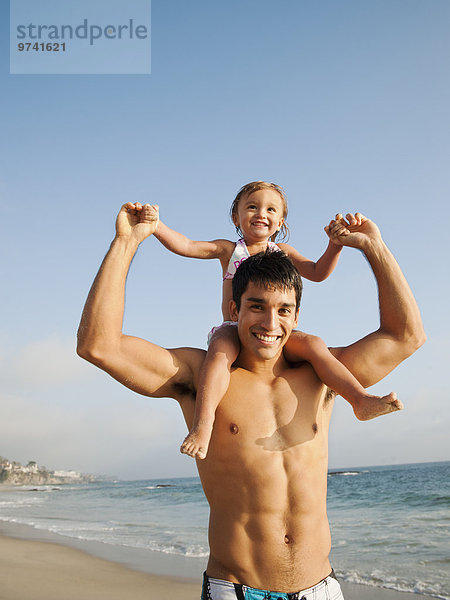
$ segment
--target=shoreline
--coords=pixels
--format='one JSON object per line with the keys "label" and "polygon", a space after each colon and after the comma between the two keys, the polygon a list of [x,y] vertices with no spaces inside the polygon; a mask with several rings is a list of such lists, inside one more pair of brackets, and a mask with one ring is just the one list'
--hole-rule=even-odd
{"label": "shoreline", "polygon": [[[124,600],[131,597],[135,600],[200,600],[202,573],[206,565],[206,558],[193,558],[171,555],[156,552],[75,539],[25,525],[0,520],[0,552],[3,558],[0,570],[0,600],[78,600],[83,597],[92,600]],[[432,600],[431,596],[363,585],[340,582],[346,600]]]}

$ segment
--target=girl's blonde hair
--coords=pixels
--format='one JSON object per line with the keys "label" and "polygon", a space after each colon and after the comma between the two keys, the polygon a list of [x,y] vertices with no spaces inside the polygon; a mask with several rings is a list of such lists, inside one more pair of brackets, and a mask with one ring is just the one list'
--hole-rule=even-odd
{"label": "girl's blonde hair", "polygon": [[[245,185],[240,189],[233,202],[230,211],[230,216],[233,223],[237,215],[238,207],[240,200],[259,190],[271,190],[277,192],[282,200],[283,208],[283,223],[280,229],[273,234],[270,239],[274,243],[279,237],[278,241],[286,241],[289,236],[289,229],[286,220],[288,212],[287,198],[282,188],[276,184],[263,181],[255,181]],[[240,226],[234,225],[239,236],[243,236],[242,232],[239,227]]]}

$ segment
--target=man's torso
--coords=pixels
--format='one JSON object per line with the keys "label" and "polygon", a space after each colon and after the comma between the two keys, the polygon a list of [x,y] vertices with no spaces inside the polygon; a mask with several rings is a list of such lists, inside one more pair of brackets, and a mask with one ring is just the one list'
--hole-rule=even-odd
{"label": "man's torso", "polygon": [[[326,390],[308,363],[296,368],[286,368],[279,377],[267,377],[239,368],[233,371],[228,391],[217,409],[213,434],[207,459],[198,462],[200,477],[211,508],[209,536],[211,554],[207,569],[209,576],[259,588],[289,591],[310,587],[329,574],[330,533],[326,513],[326,498],[328,430],[333,401],[327,397]],[[189,420],[193,409],[184,404],[185,417]]]}

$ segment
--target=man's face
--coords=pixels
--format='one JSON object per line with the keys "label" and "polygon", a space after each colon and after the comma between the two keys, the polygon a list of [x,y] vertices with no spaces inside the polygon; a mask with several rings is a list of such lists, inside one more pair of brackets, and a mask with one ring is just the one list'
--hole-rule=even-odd
{"label": "man's face", "polygon": [[298,318],[298,311],[296,311],[296,304],[295,291],[292,289],[285,291],[273,288],[265,288],[250,282],[246,290],[241,297],[241,306],[238,314],[234,301],[231,305],[231,313],[233,320],[238,321],[238,330],[241,343],[243,349],[255,355],[263,360],[269,360],[278,356],[292,331],[297,326]]}

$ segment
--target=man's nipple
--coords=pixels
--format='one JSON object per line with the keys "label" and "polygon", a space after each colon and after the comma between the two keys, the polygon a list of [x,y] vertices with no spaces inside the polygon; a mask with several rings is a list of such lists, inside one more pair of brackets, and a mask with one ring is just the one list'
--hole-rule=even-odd
{"label": "man's nipple", "polygon": [[239,428],[235,423],[231,423],[230,426],[230,432],[234,435],[238,434],[239,432]]}

